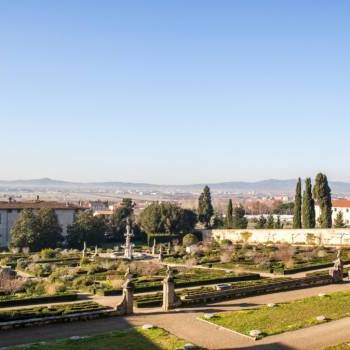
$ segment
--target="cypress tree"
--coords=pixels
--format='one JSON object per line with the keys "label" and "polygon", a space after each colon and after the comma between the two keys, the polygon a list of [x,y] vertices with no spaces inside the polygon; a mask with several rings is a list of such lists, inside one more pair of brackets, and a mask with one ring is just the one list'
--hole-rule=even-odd
{"label": "cypress tree", "polygon": [[294,229],[298,229],[302,228],[301,215],[302,198],[301,191],[301,179],[299,178],[297,183],[295,197],[294,213],[293,222],[293,227]]}
{"label": "cypress tree", "polygon": [[226,228],[232,228],[233,222],[233,208],[232,201],[233,200],[229,199],[227,207],[226,217],[225,224]]}
{"label": "cypress tree", "polygon": [[311,180],[312,179],[308,178],[305,181],[305,189],[303,195],[303,206],[302,211],[303,227],[306,228],[315,228],[316,221],[315,220],[315,205],[312,193],[312,187]]}
{"label": "cypress tree", "polygon": [[239,207],[235,207],[233,215],[233,227],[239,229],[243,229],[247,228],[248,222],[247,218],[245,216],[245,210],[242,205],[237,206]]}
{"label": "cypress tree", "polygon": [[275,223],[274,216],[271,214],[270,214],[267,219],[267,224],[266,224],[268,229],[274,229],[275,227]]}
{"label": "cypress tree", "polygon": [[314,190],[314,197],[316,202],[320,209],[320,215],[318,219],[321,228],[332,228],[332,207],[331,190],[329,186],[327,177],[325,174],[319,173],[316,177],[315,181]]}
{"label": "cypress tree", "polygon": [[198,218],[200,222],[204,224],[205,228],[208,228],[210,224],[210,220],[214,213],[213,206],[212,206],[210,190],[208,186],[205,186],[199,198],[198,205]]}
{"label": "cypress tree", "polygon": [[255,227],[257,229],[262,229],[266,228],[267,220],[263,215],[261,215],[258,220]]}
{"label": "cypress tree", "polygon": [[280,217],[278,214],[277,219],[275,223],[275,227],[273,228],[278,229],[284,228],[283,227],[283,225],[281,223]]}

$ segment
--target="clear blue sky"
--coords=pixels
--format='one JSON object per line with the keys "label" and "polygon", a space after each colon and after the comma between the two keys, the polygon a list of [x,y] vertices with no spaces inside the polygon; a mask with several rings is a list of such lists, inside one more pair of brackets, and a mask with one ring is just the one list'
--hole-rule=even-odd
{"label": "clear blue sky", "polygon": [[87,0],[33,1],[0,0],[0,113],[1,179],[48,177],[80,181],[112,180],[160,183],[187,183],[313,176],[317,171],[324,171],[334,180],[350,180],[349,142],[350,126],[350,1],[274,1],[224,0],[124,1]]}

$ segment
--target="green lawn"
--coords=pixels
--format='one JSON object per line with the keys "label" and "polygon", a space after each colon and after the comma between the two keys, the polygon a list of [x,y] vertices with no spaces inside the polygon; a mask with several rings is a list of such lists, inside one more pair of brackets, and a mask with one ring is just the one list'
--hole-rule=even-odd
{"label": "green lawn", "polygon": [[316,317],[323,315],[329,320],[334,320],[350,316],[350,292],[338,292],[322,297],[312,297],[288,303],[279,304],[272,308],[266,306],[255,309],[221,313],[210,319],[210,322],[244,334],[249,335],[250,330],[260,330],[266,336],[303,328],[318,324]]}
{"label": "green lawn", "polygon": [[350,350],[350,341],[349,343],[345,343],[332,346],[330,346],[322,350]]}
{"label": "green lawn", "polygon": [[[140,328],[137,328],[125,331],[117,331],[110,333],[99,335],[77,340],[59,340],[54,342],[40,343],[30,345],[25,347],[25,349],[32,350],[94,350],[98,349],[121,350],[170,350],[183,349],[183,347],[186,342],[181,340],[162,329],[157,328],[146,330]],[[10,350],[24,349],[22,346],[8,348]]]}
{"label": "green lawn", "polygon": [[350,342],[346,343],[345,343],[334,346],[328,347],[323,350],[350,350]]}

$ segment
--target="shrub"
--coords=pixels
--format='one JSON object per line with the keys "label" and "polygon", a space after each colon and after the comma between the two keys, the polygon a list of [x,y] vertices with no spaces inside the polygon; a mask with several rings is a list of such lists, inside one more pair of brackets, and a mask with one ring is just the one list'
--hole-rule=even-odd
{"label": "shrub", "polygon": [[186,247],[188,247],[192,245],[197,243],[198,241],[197,237],[193,234],[188,234],[183,237],[183,245]]}
{"label": "shrub", "polygon": [[45,248],[47,249],[42,249],[40,253],[40,257],[43,259],[51,259],[56,258],[58,254],[55,250],[50,248]]}
{"label": "shrub", "polygon": [[243,231],[245,232],[241,232],[240,235],[242,239],[245,242],[243,243],[247,243],[250,239],[252,237],[252,233],[248,231]]}
{"label": "shrub", "polygon": [[27,268],[28,264],[28,260],[24,258],[21,258],[17,260],[17,269],[21,270],[25,270]]}

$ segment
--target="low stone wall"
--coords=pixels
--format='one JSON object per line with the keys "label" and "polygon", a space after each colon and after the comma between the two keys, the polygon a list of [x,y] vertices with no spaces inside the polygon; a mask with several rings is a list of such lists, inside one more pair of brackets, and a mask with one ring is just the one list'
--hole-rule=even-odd
{"label": "low stone wall", "polygon": [[103,310],[90,312],[86,312],[67,315],[54,316],[28,319],[22,320],[17,320],[5,322],[0,322],[0,331],[4,330],[8,330],[17,328],[37,326],[41,326],[56,323],[60,323],[80,321],[84,321],[108,317],[117,316],[121,315],[116,310],[110,309],[112,310]]}
{"label": "low stone wall", "polygon": [[215,291],[198,295],[185,295],[181,297],[182,305],[201,304],[220,301],[227,299],[231,299],[240,298],[262,294],[266,294],[284,291],[307,288],[325,285],[332,284],[333,280],[331,276],[326,275],[324,276],[314,276],[290,280],[292,281],[284,281],[266,285],[246,287],[234,289],[230,289],[221,291]]}
{"label": "low stone wall", "polygon": [[282,243],[284,242],[292,244],[305,244],[328,245],[350,245],[350,228],[334,229],[317,229],[243,229],[245,230],[237,229],[226,229],[202,230],[202,236],[204,240],[212,238],[220,241],[226,239],[230,240],[233,242],[239,242],[244,241],[244,232],[250,232],[251,234],[247,242],[256,243]]}

